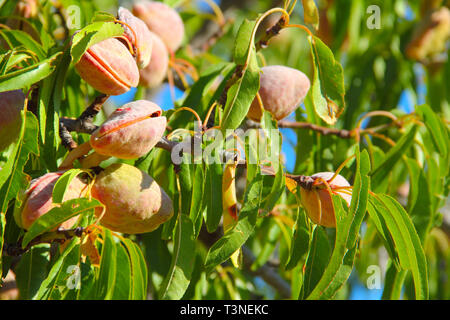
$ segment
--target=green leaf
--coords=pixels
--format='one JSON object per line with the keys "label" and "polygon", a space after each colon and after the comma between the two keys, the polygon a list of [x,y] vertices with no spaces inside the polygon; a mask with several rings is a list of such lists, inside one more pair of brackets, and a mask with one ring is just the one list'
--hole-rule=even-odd
{"label": "green leaf", "polygon": [[139,246],[129,239],[125,239],[123,243],[126,246],[131,264],[131,277],[132,281],[131,286],[131,294],[130,299],[137,300],[147,300],[147,282],[148,284],[147,275],[147,268],[145,260]]}
{"label": "green leaf", "polygon": [[382,297],[383,300],[399,300],[401,297],[401,293],[403,285],[405,279],[407,274],[407,270],[398,270],[395,264],[390,261],[389,265],[386,272]]}
{"label": "green leaf", "polygon": [[179,166],[180,170],[178,173],[180,184],[181,193],[181,197],[183,200],[181,203],[181,212],[184,214],[189,215],[191,206],[192,191],[192,187],[193,183],[191,176],[191,172],[193,167],[188,160],[188,158],[183,153],[183,158],[182,162]]}
{"label": "green leaf", "polygon": [[406,162],[409,171],[410,187],[410,191],[408,195],[408,211],[410,215],[422,243],[424,243],[427,234],[432,226],[434,215],[431,204],[430,188],[424,171],[419,165],[417,161],[412,159],[408,158]]}
{"label": "green leaf", "polygon": [[328,124],[334,124],[339,116],[343,111],[345,107],[345,101],[344,97],[345,93],[343,69],[340,63],[335,58],[332,51],[318,38],[314,36],[313,38],[309,37],[314,66],[314,78],[311,89],[312,91],[312,98],[315,110],[318,116]]}
{"label": "green leaf", "polygon": [[387,178],[389,174],[392,170],[394,166],[400,159],[414,142],[414,138],[417,130],[417,126],[413,126],[396,144],[386,155],[383,161],[373,168],[371,174],[371,183],[373,187],[373,192],[379,192],[384,184],[383,183]]}
{"label": "green leaf", "polygon": [[200,231],[203,220],[202,213],[204,209],[204,199],[205,177],[204,170],[202,165],[194,165],[194,177],[192,189],[192,193],[191,206],[189,216],[192,222],[193,222],[195,239],[197,238]]}
{"label": "green leaf", "polygon": [[120,267],[120,271],[117,272],[116,278],[114,284],[113,292],[111,298],[113,300],[130,300],[132,296],[132,288],[133,290],[132,282],[133,276],[131,270],[131,265],[130,258],[128,254],[126,249],[121,245],[117,245],[116,265]]}
{"label": "green leaf", "polygon": [[[275,176],[269,175],[265,175],[265,179],[269,180],[268,182],[264,182],[264,184],[269,186],[269,195],[263,194],[264,200],[263,209],[266,213],[270,212],[279,200],[282,194],[285,190],[285,177],[280,152],[282,149],[282,136],[276,126],[276,121],[274,120],[269,112],[265,111],[261,121],[261,126],[264,132],[264,141],[266,153],[259,150],[259,154],[264,153],[263,159],[259,159],[259,162],[263,165],[267,165],[275,171]],[[259,148],[263,145],[260,143]]]}
{"label": "green leaf", "polygon": [[223,210],[222,205],[222,179],[223,173],[222,164],[218,163],[212,163],[206,166],[205,165],[206,176],[205,187],[205,191],[204,195],[206,198],[206,213],[205,222],[208,232],[214,232],[217,228],[220,222],[222,215]]}
{"label": "green leaf", "polygon": [[305,264],[305,268],[302,291],[302,296],[307,296],[310,294],[321,278],[328,264],[330,258],[331,252],[331,248],[329,242],[328,237],[324,229],[320,226],[316,226],[313,231],[311,243],[309,248],[309,252]]}
{"label": "green leaf", "polygon": [[233,229],[220,239],[210,248],[206,257],[205,268],[207,273],[211,272],[216,266],[225,261],[246,242],[248,238],[252,233],[255,226],[262,195],[263,184],[262,177],[258,175],[248,187],[244,199],[244,205],[239,214],[239,219],[236,225]]}
{"label": "green leaf", "polygon": [[57,161],[58,157],[57,152],[58,148],[61,144],[59,134],[59,117],[62,98],[62,95],[64,91],[65,80],[70,64],[70,54],[68,50],[65,50],[58,66],[53,74],[44,80],[39,90],[38,112],[39,116],[40,132],[41,143],[44,145],[42,156],[47,168],[52,171],[57,171]]}
{"label": "green leaf", "polygon": [[297,266],[300,261],[305,254],[308,250],[310,235],[306,219],[306,215],[304,211],[300,209],[300,204],[298,204],[297,215],[296,223],[293,229],[292,242],[290,250],[289,259],[286,265],[286,270],[290,270]]}
{"label": "green leaf", "polygon": [[235,45],[234,60],[237,65],[238,77],[229,89],[227,93],[227,100],[224,109],[224,114],[221,127],[224,134],[227,128],[233,130],[238,127],[246,116],[252,102],[256,96],[259,89],[259,70],[254,43],[253,30],[256,25],[256,21],[250,21],[246,19],[243,22],[237,34]]}
{"label": "green leaf", "polygon": [[66,262],[66,258],[75,250],[79,247],[79,239],[75,238],[69,244],[53,264],[44,281],[40,285],[40,287],[35,297],[35,298],[40,300],[48,298],[56,288],[56,280],[68,274],[63,274],[65,273],[69,264]]}
{"label": "green leaf", "polygon": [[72,248],[70,243],[67,249],[67,254],[64,254],[64,261],[58,270],[52,284],[49,288],[48,294],[46,297],[47,300],[71,300],[75,299],[80,288],[80,278],[81,274],[79,264],[80,266],[80,248],[78,238],[73,240],[74,245]]}
{"label": "green leaf", "polygon": [[435,113],[428,105],[422,105],[416,107],[416,111],[420,116],[422,118],[427,129],[430,133],[433,141],[436,146],[440,154],[446,159],[448,152],[448,144],[449,138],[448,133],[438,116]]}
{"label": "green leaf", "polygon": [[95,299],[106,300],[111,298],[113,293],[114,285],[118,272],[120,272],[117,268],[117,249],[116,244],[109,229],[103,227],[103,242],[102,246],[100,263],[100,267],[96,281],[95,295]]}
{"label": "green leaf", "polygon": [[27,33],[23,31],[19,30],[14,30],[2,29],[2,33],[4,37],[6,36],[11,41],[13,41],[13,46],[16,47],[22,45],[28,50],[36,54],[39,60],[44,60],[46,56],[46,53],[42,46],[37,42]]}
{"label": "green leaf", "polygon": [[203,71],[200,75],[199,79],[193,84],[187,93],[186,97],[181,105],[195,109],[199,114],[199,116],[203,119],[206,115],[207,110],[210,106],[205,99],[210,100],[208,92],[211,88],[218,77],[225,72],[229,73],[228,69],[230,69],[236,66],[232,63],[228,63],[224,62],[222,63],[214,64],[209,67]]}
{"label": "green leaf", "polygon": [[[419,237],[409,216],[400,204],[394,199],[386,195],[375,195],[370,197],[369,202],[369,213],[374,219],[382,222],[386,227],[395,244],[396,253],[402,269],[411,271],[414,281],[416,299],[428,299],[427,263],[424,252]],[[377,228],[384,237],[387,236],[385,230],[381,229],[379,223],[376,223]]]}
{"label": "green leaf", "polygon": [[41,61],[41,62],[34,64],[22,69],[5,74],[0,76],[0,92],[14,90],[19,89],[30,86],[36,83],[52,74],[60,60],[61,52],[59,52],[47,59]]}
{"label": "green leaf", "polygon": [[93,45],[109,38],[122,35],[125,32],[122,26],[113,22],[107,22],[99,21],[88,25],[75,34],[72,40],[71,53],[72,61],[75,65],[79,61],[85,52]]}
{"label": "green leaf", "polygon": [[49,262],[49,246],[45,244],[43,245],[38,245],[32,248],[23,255],[15,271],[16,275],[17,286],[19,290],[19,295],[20,299],[27,300],[33,299],[37,293],[43,280],[45,279],[47,271],[47,266]]}
{"label": "green leaf", "polygon": [[25,247],[35,238],[40,235],[55,229],[63,222],[75,216],[93,211],[95,208],[104,206],[97,200],[95,199],[79,198],[66,201],[59,206],[53,208],[45,214],[36,219],[24,236],[22,246]]}
{"label": "green leaf", "polygon": [[191,278],[195,260],[195,241],[192,222],[187,215],[179,214],[175,230],[174,241],[174,247],[172,255],[172,261],[170,269],[161,286],[159,295],[160,299],[168,300],[166,299],[174,300],[181,299],[188,288]]}
{"label": "green leaf", "polygon": [[91,19],[91,23],[100,22],[114,22],[115,20],[115,16],[107,12],[97,11],[99,12],[95,12],[95,14],[93,18]]}
{"label": "green leaf", "polygon": [[62,203],[63,201],[64,195],[67,189],[71,182],[76,176],[82,172],[84,171],[80,169],[70,169],[62,174],[58,179],[55,184],[52,193],[52,198],[54,203]]}
{"label": "green leaf", "polygon": [[247,61],[249,53],[253,48],[254,50],[254,45],[253,31],[256,26],[257,22],[256,20],[251,20],[245,19],[240,26],[238,32],[236,36],[234,47],[234,62],[238,65],[245,65]]}

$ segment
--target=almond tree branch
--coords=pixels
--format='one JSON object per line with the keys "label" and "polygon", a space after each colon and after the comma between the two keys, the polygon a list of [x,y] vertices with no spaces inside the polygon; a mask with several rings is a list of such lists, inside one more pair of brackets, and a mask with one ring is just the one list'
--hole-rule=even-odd
{"label": "almond tree branch", "polygon": [[297,129],[299,128],[312,130],[320,133],[323,135],[335,135],[341,138],[345,139],[349,139],[354,137],[352,131],[341,129],[330,128],[321,126],[306,122],[299,122],[283,120],[278,121],[278,128],[288,128]]}
{"label": "almond tree branch", "polygon": [[75,142],[70,134],[70,132],[86,133],[90,134],[96,130],[97,126],[93,122],[94,118],[101,110],[103,105],[109,97],[109,95],[101,94],[92,102],[78,118],[74,119],[62,117],[59,124],[60,136],[62,143],[67,149],[72,150],[77,147],[77,143]]}

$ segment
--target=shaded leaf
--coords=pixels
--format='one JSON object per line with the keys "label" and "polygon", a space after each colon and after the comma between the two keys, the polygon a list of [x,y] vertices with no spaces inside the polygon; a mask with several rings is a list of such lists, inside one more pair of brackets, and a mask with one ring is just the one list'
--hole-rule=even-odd
{"label": "shaded leaf", "polygon": [[22,69],[17,70],[0,76],[0,92],[14,90],[19,89],[30,86],[49,76],[55,70],[56,66],[60,61],[61,52],[60,52],[47,59],[43,60],[38,63],[34,64]]}

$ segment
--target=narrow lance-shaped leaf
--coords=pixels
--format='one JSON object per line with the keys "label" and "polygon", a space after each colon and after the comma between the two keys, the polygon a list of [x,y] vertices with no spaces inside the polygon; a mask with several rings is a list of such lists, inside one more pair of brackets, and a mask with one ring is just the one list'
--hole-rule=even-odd
{"label": "narrow lance-shaped leaf", "polygon": [[[414,282],[416,299],[428,299],[427,263],[420,239],[408,214],[396,200],[389,196],[381,194],[382,195],[375,195],[370,197],[370,207],[369,214],[379,220],[388,230],[395,244],[395,248],[400,262],[400,267],[411,272]],[[379,234],[383,234],[383,229]],[[375,225],[379,228],[379,224]]]}
{"label": "narrow lance-shaped leaf", "polygon": [[245,197],[244,198],[244,206],[239,213],[239,219],[235,227],[227,234],[215,242],[208,252],[205,263],[205,268],[207,272],[211,272],[216,266],[225,261],[244,244],[252,233],[254,229],[261,201],[263,182],[262,178],[259,174],[247,188]]}
{"label": "narrow lance-shaped leaf", "polygon": [[59,206],[53,208],[48,212],[35,220],[29,229],[25,234],[23,239],[22,246],[26,247],[32,239],[46,232],[49,232],[59,226],[63,222],[75,216],[90,212],[96,208],[104,206],[99,201],[95,199],[80,198],[66,201]]}
{"label": "narrow lance-shaped leaf", "polygon": [[36,294],[35,298],[40,300],[47,299],[52,295],[53,290],[57,289],[56,286],[56,281],[63,276],[67,276],[65,273],[69,264],[67,262],[67,257],[71,255],[73,251],[79,248],[79,243],[78,239],[73,239],[67,246],[60,256],[56,260],[53,264],[45,279],[40,284],[39,290]]}
{"label": "narrow lance-shaped leaf", "polygon": [[410,215],[422,243],[424,243],[427,234],[433,223],[434,217],[434,213],[431,206],[431,198],[429,185],[424,170],[419,165],[417,161],[409,158],[405,161],[409,171],[410,183],[410,191],[408,195],[408,211]]}
{"label": "narrow lance-shaped leaf", "polygon": [[37,42],[27,33],[23,31],[19,30],[14,30],[2,29],[2,37],[8,37],[9,40],[13,40],[26,48],[35,54],[39,60],[44,60],[46,56],[46,53],[43,47]]}
{"label": "narrow lance-shaped leaf", "polygon": [[141,251],[139,247],[134,242],[129,239],[124,239],[123,243],[127,249],[131,265],[131,280],[130,299],[137,300],[145,300],[147,297],[147,267]]}
{"label": "narrow lance-shaped leaf", "polygon": [[49,58],[19,70],[4,74],[0,76],[0,92],[14,90],[19,89],[30,86],[51,75],[60,61],[61,51]]}
{"label": "narrow lance-shaped leaf", "polygon": [[65,192],[73,179],[79,174],[84,171],[80,169],[70,169],[62,174],[58,179],[55,184],[52,193],[52,198],[54,203],[62,203],[63,201],[64,196]]}
{"label": "narrow lance-shaped leaf", "polygon": [[123,245],[117,245],[117,253],[116,258],[117,260],[116,265],[120,266],[120,270],[117,274],[114,285],[113,292],[111,298],[113,300],[130,300],[132,296],[132,290],[134,289],[132,279],[133,275],[131,269],[131,265],[130,258],[126,250]]}
{"label": "narrow lance-shaped leaf", "polygon": [[373,168],[371,175],[371,179],[373,187],[373,192],[380,192],[384,186],[386,186],[385,182],[390,172],[394,166],[402,156],[409,148],[412,144],[417,130],[417,126],[413,126],[396,144],[386,155],[383,161]]}
{"label": "narrow lance-shaped leaf", "polygon": [[112,22],[107,22],[99,21],[91,24],[82,29],[74,35],[72,42],[71,49],[72,62],[75,64],[79,61],[88,48],[95,44],[112,37],[119,36],[123,34],[124,30],[120,24],[116,24]]}
{"label": "narrow lance-shaped leaf", "polygon": [[439,152],[443,157],[447,157],[449,140],[448,133],[439,118],[431,108],[430,106],[426,105],[416,106],[416,110],[423,120],[426,127],[430,133],[434,144],[435,144]]}
{"label": "narrow lance-shaped leaf", "polygon": [[286,270],[292,269],[297,265],[308,250],[310,235],[306,219],[307,219],[304,210],[300,209],[300,202],[298,202],[297,216],[295,225],[293,229],[292,236],[292,242],[288,261],[286,266]]}
{"label": "narrow lance-shaped leaf", "polygon": [[304,276],[302,289],[301,293],[303,297],[308,296],[317,284],[321,278],[328,264],[330,257],[331,253],[331,249],[327,235],[324,229],[320,226],[316,226],[313,231],[311,243],[309,249],[309,253],[306,260]]}
{"label": "narrow lance-shaped leaf", "polygon": [[223,171],[222,164],[218,163],[212,163],[205,166],[206,177],[205,186],[205,190],[204,194],[206,203],[206,211],[205,222],[208,232],[214,232],[217,228],[220,222],[222,215],[223,208],[222,207],[222,185]]}
{"label": "narrow lance-shaped leaf", "polygon": [[116,244],[113,238],[111,231],[107,228],[103,228],[103,241],[101,255],[100,267],[96,281],[95,295],[95,299],[111,299],[113,291],[114,285],[118,270],[117,269],[116,259],[117,253]]}
{"label": "narrow lance-shaped leaf", "polygon": [[16,276],[17,286],[19,290],[19,298],[25,300],[30,300],[34,298],[39,291],[42,281],[46,278],[47,268],[49,261],[49,246],[46,244],[41,244],[32,248],[23,255],[15,270]]}
{"label": "narrow lance-shaped leaf", "polygon": [[314,66],[314,77],[311,88],[312,92],[312,99],[317,115],[328,124],[335,124],[339,116],[343,111],[345,107],[345,101],[344,97],[345,93],[343,69],[340,63],[335,58],[331,50],[318,38],[314,36],[315,37],[309,39]]}
{"label": "narrow lance-shaped leaf", "polygon": [[221,126],[224,133],[226,129],[236,129],[246,116],[251,104],[255,97],[259,89],[259,70],[254,43],[254,36],[253,31],[256,25],[256,21],[244,20],[238,32],[236,39],[235,46],[234,59],[239,72],[235,73],[236,80],[228,90],[226,104],[224,107],[224,114]]}
{"label": "narrow lance-shaped leaf", "polygon": [[171,266],[161,286],[160,293],[160,299],[168,299],[173,300],[182,298],[188,287],[191,279],[195,258],[195,242],[192,222],[189,217],[183,214],[179,214],[177,224],[175,228],[174,243],[174,247],[172,255],[172,261]]}

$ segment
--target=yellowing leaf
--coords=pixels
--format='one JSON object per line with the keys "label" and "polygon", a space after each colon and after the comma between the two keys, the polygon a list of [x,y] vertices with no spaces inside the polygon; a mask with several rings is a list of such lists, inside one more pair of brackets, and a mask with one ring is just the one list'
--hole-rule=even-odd
{"label": "yellowing leaf", "polygon": [[305,23],[313,25],[313,27],[317,30],[319,26],[319,15],[317,7],[314,0],[302,0],[302,2],[304,10],[304,19]]}

